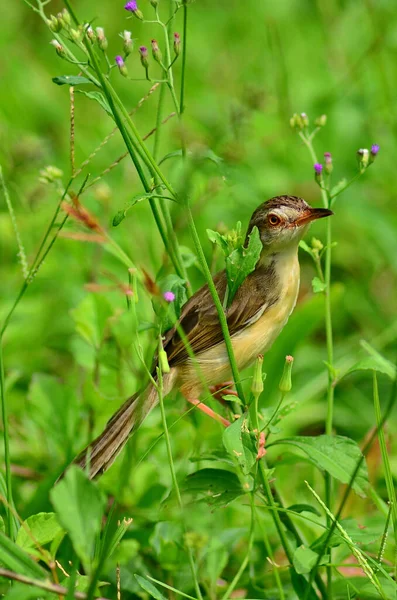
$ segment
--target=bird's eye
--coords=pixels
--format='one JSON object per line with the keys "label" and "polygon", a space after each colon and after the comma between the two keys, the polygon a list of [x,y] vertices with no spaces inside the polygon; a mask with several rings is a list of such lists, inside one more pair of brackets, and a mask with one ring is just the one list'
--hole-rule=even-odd
{"label": "bird's eye", "polygon": [[268,217],[268,221],[270,225],[275,226],[279,225],[281,223],[281,219],[278,215],[274,214],[270,214]]}

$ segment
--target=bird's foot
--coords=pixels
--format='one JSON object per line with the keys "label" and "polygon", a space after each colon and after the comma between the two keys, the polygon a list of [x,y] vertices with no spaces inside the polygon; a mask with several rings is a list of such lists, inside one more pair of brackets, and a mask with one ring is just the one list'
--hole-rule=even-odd
{"label": "bird's foot", "polygon": [[228,381],[223,383],[217,384],[209,387],[212,397],[218,400],[224,404],[224,396],[230,395],[238,397],[238,393],[231,387],[235,384],[233,381]]}
{"label": "bird's foot", "polygon": [[209,407],[200,401],[201,400],[189,398],[187,397],[188,402],[189,402],[194,405],[200,410],[215,420],[221,423],[226,427],[230,426],[230,422],[226,419],[220,415],[218,414]]}

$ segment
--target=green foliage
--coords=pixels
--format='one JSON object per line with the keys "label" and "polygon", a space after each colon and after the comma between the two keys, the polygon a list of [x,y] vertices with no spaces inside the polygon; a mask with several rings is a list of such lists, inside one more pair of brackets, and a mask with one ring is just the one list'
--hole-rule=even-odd
{"label": "green foliage", "polygon": [[[301,449],[315,465],[324,470],[343,483],[349,483],[355,468],[362,455],[358,446],[354,441],[347,437],[322,435],[323,436],[311,437],[298,436],[291,438],[284,438],[276,443],[280,444],[290,445]],[[365,497],[368,484],[368,473],[365,461],[363,461],[353,483],[353,489],[360,495]]]}
{"label": "green foliage", "polygon": [[101,521],[103,516],[105,500],[102,494],[95,484],[91,482],[83,472],[77,467],[71,467],[66,473],[65,477],[52,489],[50,496],[59,520],[71,538],[75,552],[79,557],[87,571],[91,570],[95,542],[101,530]]}

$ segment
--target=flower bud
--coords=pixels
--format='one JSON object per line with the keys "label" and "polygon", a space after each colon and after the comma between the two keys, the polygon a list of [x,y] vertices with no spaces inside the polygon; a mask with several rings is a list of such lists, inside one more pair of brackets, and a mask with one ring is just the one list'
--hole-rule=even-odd
{"label": "flower bud", "polygon": [[92,27],[87,23],[84,27],[85,29],[86,34],[89,40],[93,43],[95,43],[97,38],[96,39],[96,35]]}
{"label": "flower bud", "polygon": [[150,4],[154,7],[152,8],[157,8],[158,4],[158,0],[150,0]]}
{"label": "flower bud", "polygon": [[291,390],[292,386],[292,381],[291,377],[293,362],[294,360],[292,356],[286,356],[285,361],[283,373],[279,385],[279,389],[283,394],[287,393]]}
{"label": "flower bud", "polygon": [[173,43],[174,51],[175,55],[178,56],[180,55],[181,41],[180,34],[176,32],[174,34],[174,45]]}
{"label": "flower bud", "polygon": [[380,149],[380,146],[377,144],[373,144],[371,147],[369,160],[369,164],[371,164],[375,159]]}
{"label": "flower bud", "polygon": [[159,363],[161,368],[161,372],[164,374],[170,372],[170,367],[168,361],[167,353],[161,348],[159,351],[158,358]]}
{"label": "flower bud", "polygon": [[139,49],[140,56],[141,62],[145,69],[147,69],[149,65],[148,56],[148,52],[147,47],[143,46],[142,45]]}
{"label": "flower bud", "polygon": [[369,153],[368,149],[359,149],[357,152],[357,158],[358,164],[360,171],[364,171],[367,167],[369,163]]}
{"label": "flower bud", "polygon": [[125,77],[129,76],[128,75],[128,71],[122,56],[119,55],[115,57],[115,61],[118,67],[121,74]]}
{"label": "flower bud", "polygon": [[70,25],[71,21],[71,18],[69,13],[67,9],[65,7],[61,12],[60,14],[62,15],[62,20],[65,25],[66,26]]}
{"label": "flower bud", "polygon": [[161,63],[162,59],[162,54],[159,48],[157,40],[153,39],[151,41],[152,53],[153,57],[156,62]]}
{"label": "flower bud", "polygon": [[313,237],[311,241],[312,248],[315,250],[320,251],[324,248],[324,247],[323,243],[319,240],[317,238]]}
{"label": "flower bud", "polygon": [[328,175],[329,174],[332,172],[333,168],[332,156],[330,152],[325,152],[324,155],[325,171]]}
{"label": "flower bud", "polygon": [[254,373],[251,386],[251,391],[254,397],[258,397],[262,392],[264,388],[262,375],[263,355],[259,355],[256,360],[255,364]]}
{"label": "flower bud", "polygon": [[50,30],[54,32],[59,32],[61,31],[63,26],[61,21],[56,17],[52,14],[48,20],[47,18],[47,24]]}
{"label": "flower bud", "polygon": [[322,127],[326,125],[327,120],[327,116],[324,114],[315,119],[315,125],[318,127]]}
{"label": "flower bud", "polygon": [[137,2],[136,0],[130,0],[125,4],[124,9],[132,13],[136,17],[141,20],[143,19],[143,15],[141,11],[138,9]]}
{"label": "flower bud", "polygon": [[316,163],[314,164],[315,180],[318,184],[319,183],[322,181],[322,177],[323,165],[320,163]]}
{"label": "flower bud", "polygon": [[81,30],[77,29],[70,29],[70,35],[73,41],[78,42],[82,40],[82,34]]}
{"label": "flower bud", "polygon": [[96,28],[96,33],[98,45],[99,47],[102,51],[106,51],[106,50],[108,46],[108,42],[105,36],[104,29],[105,28],[99,27]]}
{"label": "flower bud", "polygon": [[126,56],[128,56],[131,52],[133,48],[133,46],[132,35],[130,31],[125,30],[122,35],[124,43],[123,45],[123,49]]}
{"label": "flower bud", "polygon": [[302,112],[300,115],[303,127],[308,127],[309,125],[309,119],[306,113]]}
{"label": "flower bud", "polygon": [[54,39],[50,41],[50,43],[55,49],[57,53],[60,57],[63,57],[65,53],[64,47],[55,39]]}
{"label": "flower bud", "polygon": [[300,130],[304,129],[306,120],[308,121],[307,115],[305,113],[301,113],[299,116],[296,112],[290,119],[290,124],[291,128],[298,130]]}
{"label": "flower bud", "polygon": [[49,184],[53,183],[57,180],[62,179],[63,175],[63,171],[58,168],[50,165],[40,170],[40,174],[39,181],[42,183]]}

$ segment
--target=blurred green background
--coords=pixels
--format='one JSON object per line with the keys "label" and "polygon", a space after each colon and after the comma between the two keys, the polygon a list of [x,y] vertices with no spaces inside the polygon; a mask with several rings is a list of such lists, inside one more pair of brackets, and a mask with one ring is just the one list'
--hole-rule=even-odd
{"label": "blurred green background", "polygon": [[[287,0],[282,2],[222,0],[196,0],[189,7],[185,128],[189,147],[208,147],[223,160],[221,171],[211,165],[196,174],[193,196],[194,215],[209,262],[213,253],[205,228],[233,227],[238,219],[246,224],[254,208],[267,198],[284,193],[302,196],[311,204],[321,205],[310,156],[288,124],[292,113],[305,111],[311,120],[324,113],[329,120],[314,142],[319,157],[332,151],[335,182],[356,172],[356,150],[378,142],[382,149],[373,167],[338,199],[333,220],[335,246],[333,258],[333,315],[335,331],[335,362],[344,371],[362,356],[360,340],[364,338],[394,362],[397,333],[397,221],[395,179],[396,142],[397,14],[395,1]],[[111,277],[125,283],[125,271],[98,246],[60,237],[17,310],[5,337],[4,353],[9,392],[12,461],[15,472],[16,502],[22,515],[49,508],[48,490],[58,473],[124,399],[138,387],[141,369],[131,347],[124,295],[107,287],[94,294],[84,287],[89,283],[112,285]],[[39,182],[39,171],[48,165],[58,166],[69,178],[69,89],[52,84],[52,76],[78,73],[73,66],[60,59],[49,44],[51,33],[22,0],[7,3],[0,24],[0,74],[2,86],[0,105],[0,159],[28,259],[34,256],[59,199],[54,188]],[[263,364],[268,375],[262,403],[268,407],[277,401],[277,386],[286,353],[295,355],[292,398],[298,403],[295,411],[284,420],[283,433],[323,433],[326,408],[326,356],[322,297],[312,293],[311,280],[315,274],[310,258],[302,252],[301,294],[295,314]],[[146,547],[153,522],[170,519],[174,506],[162,503],[171,482],[161,441],[136,468],[130,469],[161,432],[160,418],[156,411],[100,485],[120,500],[137,522],[136,546]],[[117,229],[111,228],[112,217],[142,188],[128,157],[81,198],[137,264],[155,277],[164,261],[164,250],[147,203],[137,205]],[[370,373],[346,377],[336,389],[335,430],[361,442],[374,424]],[[105,28],[111,57],[121,52],[119,32],[130,28],[137,47],[160,35],[155,26],[128,19],[122,1],[75,0],[79,16]],[[197,467],[189,459],[221,444],[219,428],[200,415],[192,414],[176,424],[171,434],[180,478]],[[0,316],[5,317],[23,281],[12,227],[3,196],[0,201]],[[80,165],[112,129],[112,121],[97,104],[76,92],[75,103],[76,164]],[[246,508],[234,505],[215,515],[199,506],[192,510],[193,528],[204,537],[216,531],[227,547],[227,527],[247,526]],[[289,503],[305,500],[304,475],[310,467],[286,465],[280,466],[277,477]],[[117,134],[94,159],[86,172],[96,177],[126,150]],[[150,88],[149,82],[129,82],[114,72],[113,82],[131,111]],[[154,128],[158,93],[157,89],[134,117],[142,136]],[[172,118],[163,128],[160,156],[179,148],[178,123]],[[171,206],[179,242],[192,249],[185,217]],[[143,72],[136,49],[127,62],[131,77],[141,77]],[[389,425],[392,468],[396,472],[395,414]],[[170,423],[185,409],[182,400],[168,401]],[[371,476],[383,494],[384,486],[375,451]],[[171,181],[178,179],[178,160],[170,159],[163,165]],[[143,297],[138,309],[143,322],[153,319],[149,302]],[[188,271],[195,289],[204,281],[194,264]],[[381,402],[388,400],[389,380],[380,377]],[[309,233],[324,241],[325,227],[319,222]],[[154,347],[150,332],[142,336],[148,356]],[[54,0],[46,8],[56,14],[64,5]],[[141,0],[140,6],[145,15],[152,13],[148,0]],[[126,478],[122,495],[118,496],[120,470]],[[179,86],[180,60],[175,65],[176,82]],[[168,97],[164,115],[173,111]],[[356,515],[365,511],[356,500]],[[176,29],[182,31],[179,14]]]}

